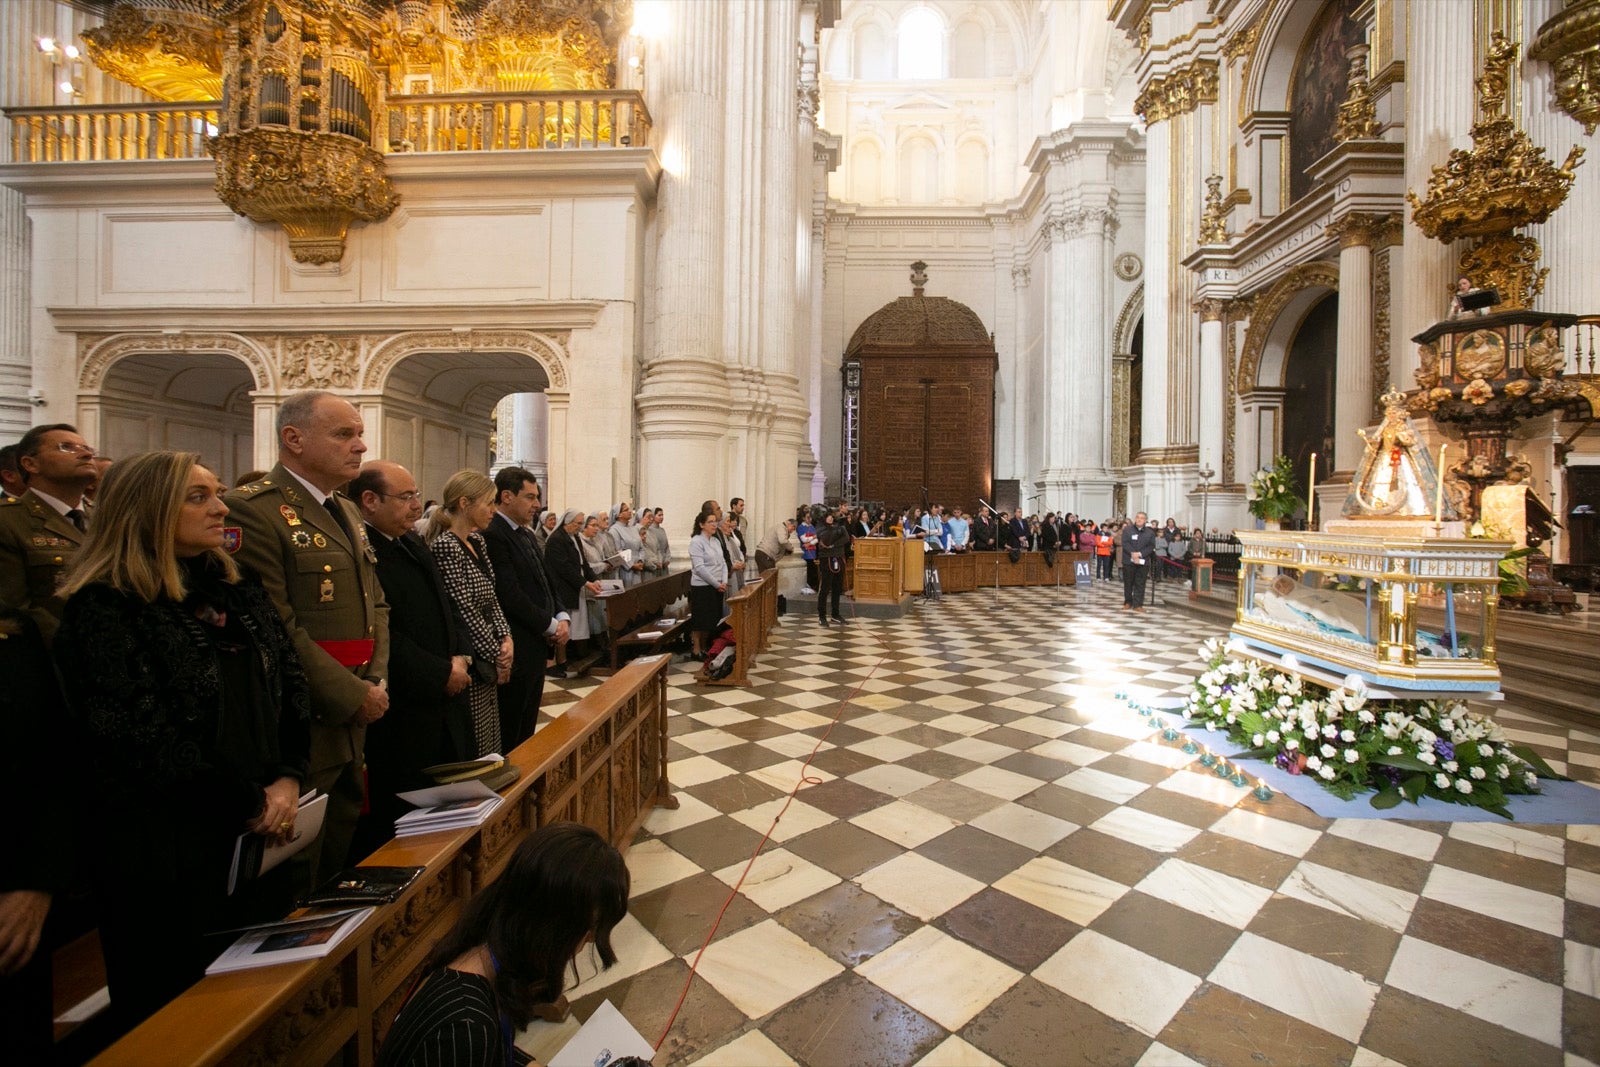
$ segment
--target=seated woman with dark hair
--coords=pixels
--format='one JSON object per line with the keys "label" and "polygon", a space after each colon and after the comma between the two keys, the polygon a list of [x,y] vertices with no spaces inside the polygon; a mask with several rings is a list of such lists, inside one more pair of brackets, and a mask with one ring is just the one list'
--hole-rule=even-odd
{"label": "seated woman with dark hair", "polygon": [[561,997],[568,972],[581,949],[592,942],[604,968],[617,962],[609,934],[626,913],[631,882],[622,855],[592,828],[564,821],[543,826],[524,838],[500,878],[471,900],[453,929],[440,940],[424,963],[425,976],[400,1011],[377,1057],[378,1067],[443,1067],[449,1065],[504,1067],[528,1062],[529,1057],[514,1046],[513,1035],[531,1022],[538,1007]]}
{"label": "seated woman with dark hair", "polygon": [[291,839],[308,761],[309,688],[279,613],[258,580],[243,577],[226,550],[222,486],[192,452],[150,452],[118,462],[104,479],[92,526],[59,591],[67,603],[54,646],[69,708],[81,730],[93,779],[87,826],[112,1011],[121,1029],[133,1026],[197,980],[231,936],[214,943],[208,933],[281,917],[292,903],[288,865],[228,896],[227,887],[236,838],[248,832],[275,843]]}

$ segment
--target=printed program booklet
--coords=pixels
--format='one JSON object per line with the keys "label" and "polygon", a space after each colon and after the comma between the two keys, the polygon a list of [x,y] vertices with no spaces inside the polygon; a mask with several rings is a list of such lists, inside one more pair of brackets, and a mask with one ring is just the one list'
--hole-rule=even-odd
{"label": "printed program booklet", "polygon": [[656,1052],[610,1001],[606,999],[593,1013],[578,1032],[560,1051],[550,1058],[548,1067],[603,1067],[631,1056],[649,1062]]}
{"label": "printed program booklet", "polygon": [[283,845],[271,843],[267,837],[253,833],[242,834],[237,838],[226,891],[230,896],[239,888],[273,869],[305,848],[319,837],[326,812],[328,797],[311,789],[299,798],[293,837]]}
{"label": "printed program booklet", "polygon": [[287,920],[251,927],[205,970],[208,976],[282,963],[307,961],[327,955],[375,910],[371,907],[341,911],[294,920]]}

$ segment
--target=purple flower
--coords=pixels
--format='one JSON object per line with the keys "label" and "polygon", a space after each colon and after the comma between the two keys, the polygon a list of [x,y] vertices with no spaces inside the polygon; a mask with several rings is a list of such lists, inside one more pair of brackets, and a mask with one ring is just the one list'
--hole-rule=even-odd
{"label": "purple flower", "polygon": [[1434,742],[1434,752],[1441,758],[1447,760],[1454,759],[1455,755],[1454,745],[1441,739]]}

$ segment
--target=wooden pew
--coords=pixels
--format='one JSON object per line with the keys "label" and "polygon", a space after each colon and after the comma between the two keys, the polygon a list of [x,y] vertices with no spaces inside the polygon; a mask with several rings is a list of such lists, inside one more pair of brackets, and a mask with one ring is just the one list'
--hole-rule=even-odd
{"label": "wooden pew", "polygon": [[777,575],[773,573],[753,580],[725,601],[735,639],[734,667],[731,673],[719,679],[709,679],[703,666],[694,678],[700,684],[735,686],[749,686],[748,672],[753,667],[756,655],[765,649],[770,632],[777,622]]}
{"label": "wooden pew", "polygon": [[639,630],[657,629],[654,624],[669,605],[688,595],[691,571],[685,569],[650,578],[634,586],[591,600],[590,605],[599,604],[604,613],[610,672],[618,670],[620,653],[623,648],[646,648],[652,651],[662,651],[669,642],[681,633],[683,626],[675,626],[665,636],[641,641],[632,638]]}
{"label": "wooden pew", "polygon": [[459,916],[467,901],[500,873],[523,836],[535,826],[564,819],[586,823],[624,850],[651,806],[677,807],[667,782],[667,657],[654,655],[633,661],[508,755],[523,776],[501,793],[505,800],[485,825],[393,840],[361,862],[377,866],[423,866],[425,871],[396,902],[381,907],[349,938],[323,959],[206,977],[92,1062],[100,1066],[259,1063],[324,1064],[337,1059],[360,1067],[371,1064],[427,953]]}

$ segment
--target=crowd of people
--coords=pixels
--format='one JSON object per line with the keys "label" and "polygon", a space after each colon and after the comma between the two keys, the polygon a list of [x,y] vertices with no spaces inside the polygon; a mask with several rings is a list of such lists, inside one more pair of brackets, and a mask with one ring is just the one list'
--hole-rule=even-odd
{"label": "crowd of people", "polygon": [[[509,751],[534,733],[546,676],[564,676],[574,655],[606,634],[600,595],[666,574],[673,558],[663,510],[620,502],[592,510],[547,508],[537,478],[521,467],[455,473],[427,503],[412,473],[395,461],[367,460],[360,411],[337,394],[313,390],[285,398],[277,412],[277,464],[224,487],[196,453],[157,450],[110,462],[67,423],[37,426],[0,454],[0,662],[8,680],[3,775],[19,804],[49,809],[17,835],[0,880],[0,1023],[18,1048],[47,1056],[51,1038],[48,953],[62,896],[93,900],[117,1031],[131,1028],[199,978],[221,947],[215,933],[282,916],[297,897],[384,843],[406,807],[396,794],[432,783],[424,767]],[[823,626],[842,621],[839,595],[854,538],[885,536],[919,539],[934,552],[1093,550],[1108,581],[1114,557],[1140,586],[1150,561],[1186,557],[1189,538],[1171,519],[1159,533],[1139,516],[1128,524],[933,507],[899,513],[813,505],[747,539],[745,501],[703,503],[687,540],[693,654],[702,656],[725,620],[726,600],[750,578],[798,552]],[[484,983],[519,1005],[558,988],[557,974],[586,937],[600,945],[626,905],[626,873],[591,842],[564,839],[554,854],[584,853],[604,873],[605,897],[539,949],[539,964],[507,972],[488,894],[433,957],[428,997],[483,999]],[[314,791],[328,797],[320,836],[281,868],[230,892],[230,861],[242,836],[280,844],[295,839],[300,798]],[[82,752],[94,784],[73,804],[37,804],[51,790],[48,752]],[[546,860],[530,856],[527,877],[547,879]],[[1138,608],[1143,591],[1128,587],[1124,606]]]}
{"label": "crowd of people", "polygon": [[[0,1024],[26,1063],[51,1054],[50,947],[97,925],[110,989],[112,1034],[130,1029],[196,981],[241,925],[283,917],[297,898],[392,838],[402,792],[433,783],[424,767],[509,751],[533,734],[547,674],[563,674],[567,650],[605,630],[594,598],[608,583],[635,584],[667,570],[672,556],[662,511],[619,502],[594,511],[545,509],[538,479],[524,468],[456,472],[428,508],[412,473],[396,461],[367,461],[360,411],[335,394],[315,390],[286,397],[277,412],[277,464],[225,487],[196,453],[154,450],[110,463],[68,423],[37,426],[0,454],[0,659],[7,674],[3,776],[20,809],[47,809],[7,851],[0,890]],[[328,796],[320,835],[286,864],[231,892],[228,883],[237,841],[252,835],[269,844],[295,840],[302,795]],[[601,941],[627,899],[624,867],[597,919],[547,947],[535,972],[517,974],[518,988],[544,990],[584,936]],[[742,500],[715,520],[724,589],[743,578]],[[76,806],[51,802],[58,752],[81,752],[89,781]]]}

